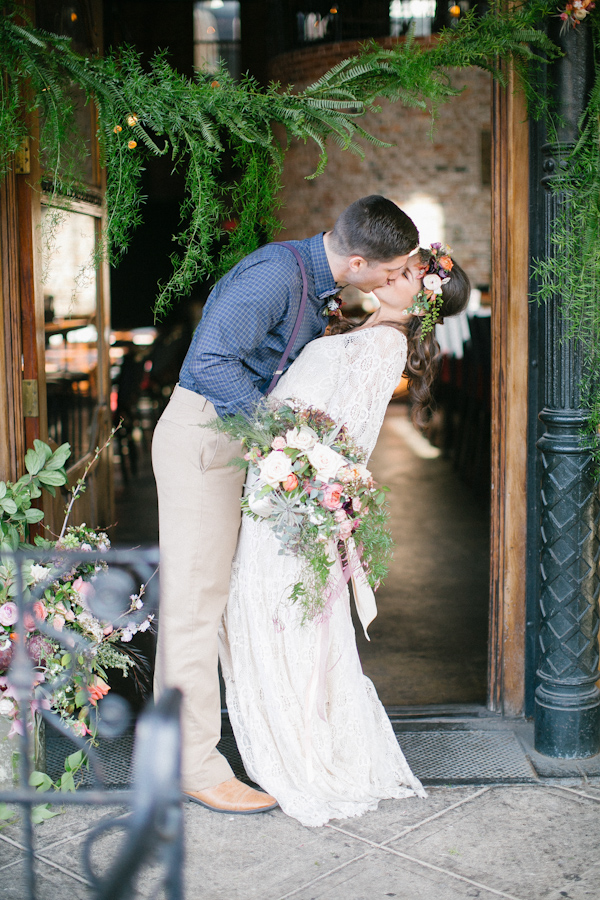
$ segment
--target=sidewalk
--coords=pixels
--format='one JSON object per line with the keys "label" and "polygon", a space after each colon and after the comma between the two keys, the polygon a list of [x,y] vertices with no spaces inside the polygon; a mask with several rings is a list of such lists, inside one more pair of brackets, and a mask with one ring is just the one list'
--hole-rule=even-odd
{"label": "sidewalk", "polygon": [[[382,801],[378,810],[357,819],[334,821],[322,828],[306,829],[278,810],[255,816],[218,815],[189,802],[184,805],[186,853],[185,900],[371,900],[395,897],[405,900],[462,900],[466,898],[521,900],[597,900],[600,894],[600,777],[537,779],[525,784],[446,785],[429,787],[427,800]],[[38,854],[38,900],[91,900],[80,855],[89,828],[107,815],[107,810],[68,809],[64,814],[35,827]],[[0,896],[5,900],[21,900],[26,895],[22,873],[19,827],[13,825],[0,829]],[[101,872],[123,841],[122,832],[115,828],[94,845],[93,860]],[[164,897],[158,889],[159,866],[139,879],[139,897]],[[120,815],[117,807],[109,815]]]}

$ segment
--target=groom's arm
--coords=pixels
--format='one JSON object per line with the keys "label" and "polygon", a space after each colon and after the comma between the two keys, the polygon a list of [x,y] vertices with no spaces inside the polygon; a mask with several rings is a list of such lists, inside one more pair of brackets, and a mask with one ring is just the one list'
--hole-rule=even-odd
{"label": "groom's arm", "polygon": [[[256,371],[253,366],[269,348],[277,348],[282,341],[274,331],[278,325],[297,309],[301,292],[301,278],[299,269],[292,255],[281,249],[275,257],[252,261],[226,276],[215,288],[206,305],[201,322],[196,331],[181,373],[181,383],[185,386],[191,381],[197,391],[205,396],[212,402],[220,416],[241,412],[248,414],[264,396],[256,385]],[[269,354],[268,358],[281,356],[284,346],[276,354]]]}

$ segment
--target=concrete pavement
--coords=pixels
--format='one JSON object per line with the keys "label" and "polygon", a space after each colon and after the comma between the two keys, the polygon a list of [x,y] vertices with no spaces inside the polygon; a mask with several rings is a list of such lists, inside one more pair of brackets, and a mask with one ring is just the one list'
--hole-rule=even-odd
{"label": "concrete pavement", "polygon": [[[401,900],[462,900],[466,898],[524,900],[599,900],[600,890],[600,778],[541,780],[534,784],[431,786],[427,800],[384,801],[378,810],[357,819],[334,821],[322,828],[306,829],[278,810],[255,816],[231,816],[212,813],[192,803],[184,806],[186,850],[185,875],[185,900],[377,900],[395,896]],[[91,895],[81,862],[81,848],[91,826],[107,814],[107,810],[71,809],[35,828],[38,857],[39,900],[89,900]],[[25,895],[19,827],[11,824],[0,831],[0,896],[5,900],[21,900]],[[93,858],[100,871],[120,846],[124,833],[117,828],[108,832],[95,847]],[[163,897],[159,864],[139,879],[140,898]]]}

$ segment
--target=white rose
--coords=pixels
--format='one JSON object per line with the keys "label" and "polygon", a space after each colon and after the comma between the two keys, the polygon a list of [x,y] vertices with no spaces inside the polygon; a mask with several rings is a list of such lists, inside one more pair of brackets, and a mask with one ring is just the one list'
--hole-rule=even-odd
{"label": "white rose", "polygon": [[272,451],[265,459],[260,461],[259,464],[262,480],[266,483],[273,487],[277,487],[292,471],[292,463],[290,457],[282,451]]}
{"label": "white rose", "polygon": [[0,701],[0,715],[6,716],[10,716],[13,712],[14,708],[14,703],[12,699],[4,697]]}
{"label": "white rose", "polygon": [[367,483],[372,477],[370,470],[363,464],[355,464],[353,467],[356,473],[357,481],[359,478],[361,482]]}
{"label": "white rose", "polygon": [[310,463],[315,469],[317,474],[317,478],[322,481],[327,481],[335,477],[340,468],[346,464],[346,460],[338,453],[329,447],[320,443],[316,443],[314,447],[307,452],[307,457]]}
{"label": "white rose", "polygon": [[289,447],[303,451],[311,449],[317,443],[317,435],[312,429],[304,425],[299,428],[295,427],[286,433],[286,440]]}
{"label": "white rose", "polygon": [[271,502],[267,495],[260,497],[257,496],[260,491],[253,491],[248,497],[248,505],[250,509],[254,514],[263,517],[269,517],[273,511],[273,507]]}
{"label": "white rose", "polygon": [[437,294],[442,294],[442,280],[436,273],[432,273],[425,276],[423,280],[423,285],[426,290],[430,290]]}
{"label": "white rose", "polygon": [[49,569],[42,565],[33,564],[31,567],[31,578],[35,584],[45,581],[48,577],[49,573]]}

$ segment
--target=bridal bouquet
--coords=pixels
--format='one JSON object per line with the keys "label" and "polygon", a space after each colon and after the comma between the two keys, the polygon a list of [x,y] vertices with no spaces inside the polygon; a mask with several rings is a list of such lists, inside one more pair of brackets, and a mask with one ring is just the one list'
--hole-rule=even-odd
{"label": "bridal bouquet", "polygon": [[385,496],[387,488],[377,486],[365,463],[365,455],[348,434],[346,426],[335,422],[322,411],[289,400],[276,409],[266,401],[258,406],[251,421],[240,414],[211,423],[212,427],[242,442],[245,453],[240,463],[248,468],[245,496],[242,501],[243,512],[255,519],[266,522],[282,544],[280,552],[293,554],[302,558],[305,563],[302,579],[292,588],[291,600],[302,604],[304,621],[322,613],[333,588],[331,570],[338,553],[343,567],[347,567],[350,556],[358,556],[369,583],[375,590],[385,575],[393,541],[386,527]]}

